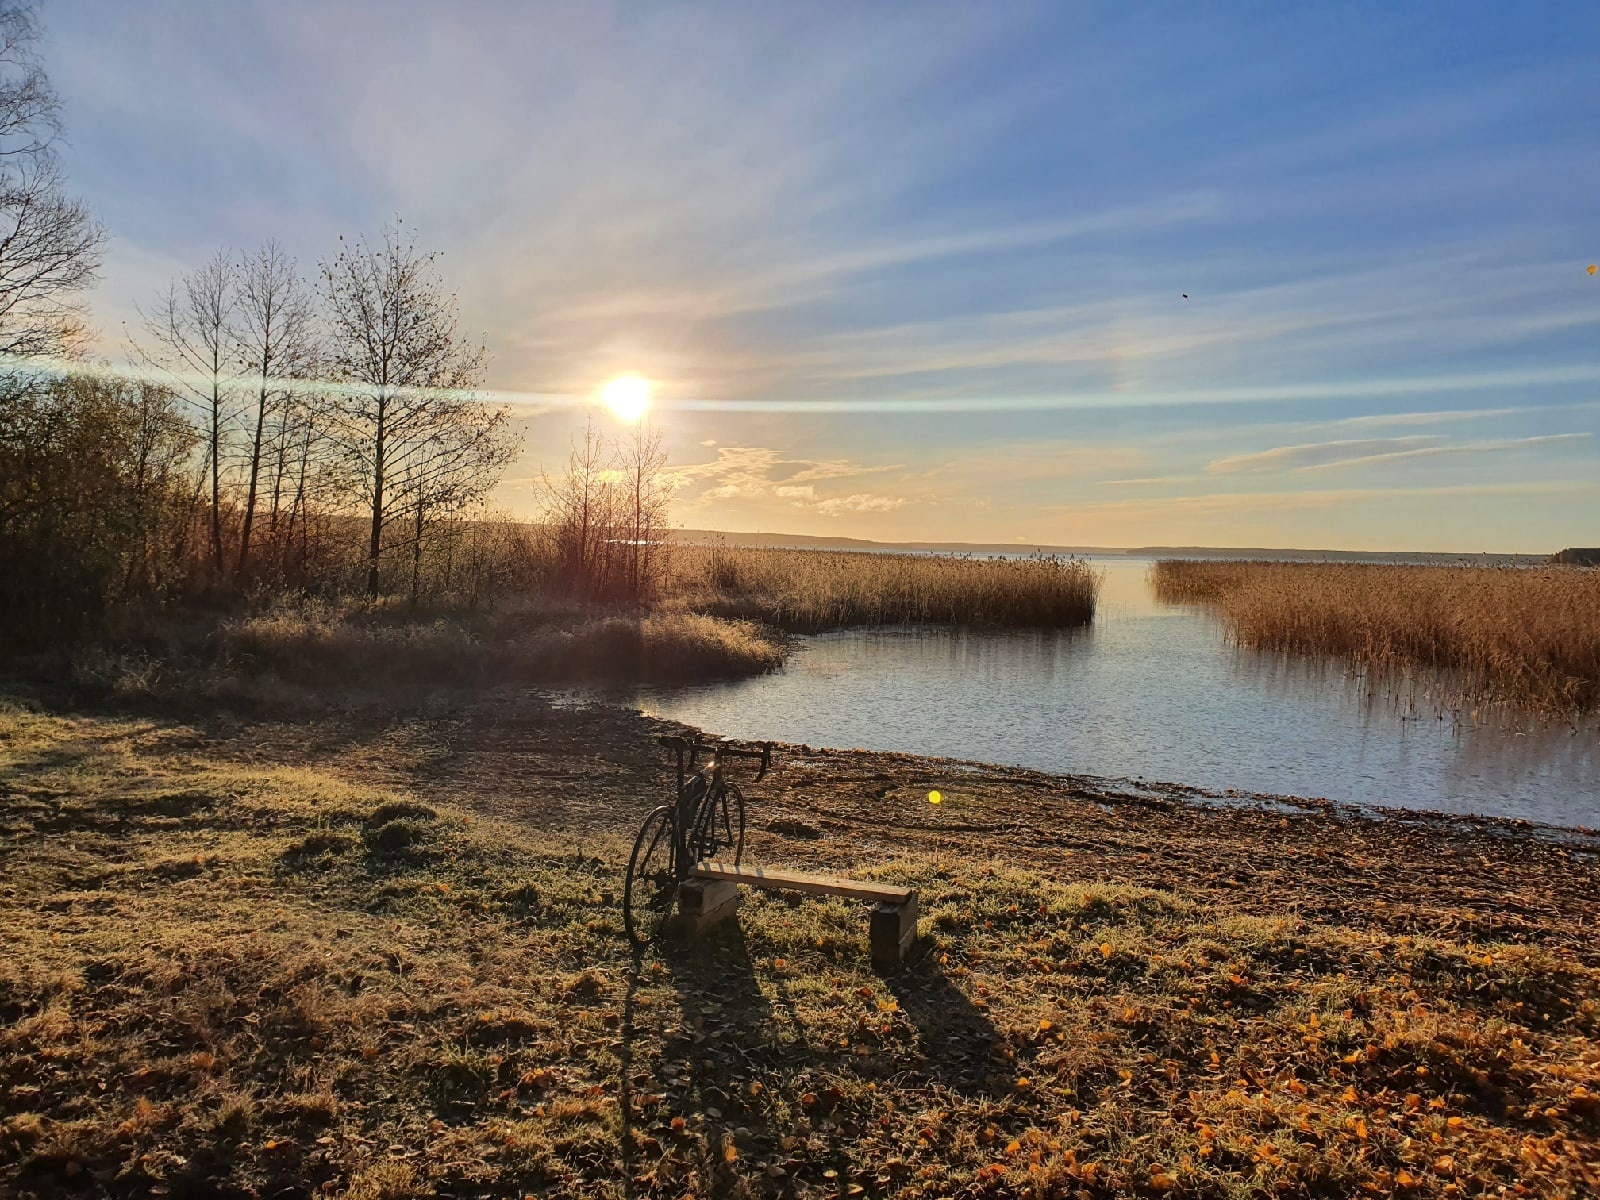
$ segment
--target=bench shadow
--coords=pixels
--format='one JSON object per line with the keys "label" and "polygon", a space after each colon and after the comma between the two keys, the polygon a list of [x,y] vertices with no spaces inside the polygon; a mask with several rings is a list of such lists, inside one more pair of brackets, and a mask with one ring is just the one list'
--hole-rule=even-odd
{"label": "bench shadow", "polygon": [[895,996],[903,1013],[917,1028],[921,1036],[921,1052],[930,1078],[956,1091],[973,1096],[1000,1096],[1015,1091],[1015,1067],[1003,1054],[1002,1039],[993,1023],[951,980],[938,962],[939,953],[931,939],[923,938],[906,962],[884,976],[884,983]]}

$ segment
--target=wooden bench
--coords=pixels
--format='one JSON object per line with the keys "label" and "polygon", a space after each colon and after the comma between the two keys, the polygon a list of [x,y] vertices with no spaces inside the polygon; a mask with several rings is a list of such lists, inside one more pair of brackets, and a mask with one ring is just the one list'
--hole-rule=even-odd
{"label": "wooden bench", "polygon": [[873,902],[869,925],[869,942],[874,966],[882,971],[902,962],[916,942],[919,901],[915,889],[835,876],[815,875],[707,860],[695,868],[679,892],[680,915],[692,931],[698,933],[732,915],[737,909],[737,884],[766,889],[836,896]]}

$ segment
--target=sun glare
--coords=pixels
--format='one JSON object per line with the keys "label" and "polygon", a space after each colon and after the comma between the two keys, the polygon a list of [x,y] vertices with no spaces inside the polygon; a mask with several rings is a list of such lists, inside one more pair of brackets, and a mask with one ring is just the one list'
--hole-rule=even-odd
{"label": "sun glare", "polygon": [[651,381],[635,374],[627,374],[612,379],[602,387],[600,395],[605,404],[621,419],[628,422],[638,421],[644,416],[649,407],[651,395]]}

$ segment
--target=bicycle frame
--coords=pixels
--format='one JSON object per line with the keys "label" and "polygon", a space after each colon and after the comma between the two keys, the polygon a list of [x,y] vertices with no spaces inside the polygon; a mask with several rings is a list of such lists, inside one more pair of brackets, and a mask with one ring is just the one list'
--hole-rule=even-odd
{"label": "bicycle frame", "polygon": [[[748,758],[760,762],[757,781],[764,777],[771,765],[771,747],[765,742],[759,752],[702,743],[678,736],[662,736],[657,741],[675,751],[677,788],[674,806],[675,844],[672,853],[674,872],[681,881],[696,864],[691,859],[689,840],[693,831],[698,827],[701,812],[708,806],[715,807],[725,786],[722,756]],[[697,780],[703,782],[704,790],[697,796],[690,795]],[[697,766],[697,757],[703,752],[709,756]]]}
{"label": "bicycle frame", "polygon": [[[694,741],[680,736],[661,736],[656,740],[676,752],[676,793],[672,803],[655,808],[645,819],[636,838],[624,882],[624,924],[637,950],[649,939],[649,934],[640,935],[640,921],[647,930],[654,918],[646,916],[636,920],[636,882],[646,881],[640,912],[658,914],[671,905],[677,889],[696,867],[698,858],[717,856],[725,846],[736,864],[742,852],[745,833],[745,803],[742,790],[724,777],[724,758],[747,758],[760,762],[759,781],[771,766],[771,744],[764,744],[760,752]],[[666,850],[666,862],[651,865],[657,847]],[[670,829],[670,843],[662,848],[663,835]]]}

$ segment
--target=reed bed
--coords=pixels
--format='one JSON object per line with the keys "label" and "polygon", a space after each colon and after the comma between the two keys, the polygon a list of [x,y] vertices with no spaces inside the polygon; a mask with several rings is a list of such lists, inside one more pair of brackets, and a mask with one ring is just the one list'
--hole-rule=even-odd
{"label": "reed bed", "polygon": [[689,612],[628,614],[532,604],[481,616],[458,613],[433,619],[383,619],[387,614],[345,605],[288,606],[224,623],[219,638],[225,665],[248,674],[267,673],[289,683],[315,687],[333,685],[382,689],[418,685],[469,685],[514,682],[553,685],[589,682],[687,683],[756,674],[781,666],[785,650],[781,635],[748,622]]}
{"label": "reed bed", "polygon": [[1238,645],[1343,658],[1386,678],[1419,668],[1445,674],[1465,703],[1505,702],[1563,715],[1600,709],[1600,571],[1580,569],[1416,565],[1163,561],[1156,563],[1152,578],[1158,598],[1213,605]]}
{"label": "reed bed", "polygon": [[674,549],[668,591],[670,603],[723,617],[754,619],[792,632],[810,632],[853,625],[940,624],[999,627],[1057,628],[1082,626],[1093,622],[1101,574],[1079,560],[1046,556],[1013,559],[683,545]]}

